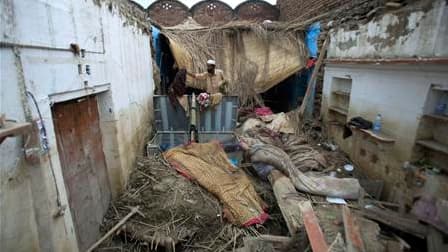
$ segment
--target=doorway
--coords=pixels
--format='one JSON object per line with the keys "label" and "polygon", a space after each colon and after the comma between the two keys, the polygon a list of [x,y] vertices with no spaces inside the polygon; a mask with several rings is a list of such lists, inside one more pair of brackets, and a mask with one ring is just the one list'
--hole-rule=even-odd
{"label": "doorway", "polygon": [[62,172],[67,192],[70,209],[73,217],[80,251],[84,251],[99,238],[100,234],[99,228],[111,198],[111,194],[101,136],[97,98],[95,95],[85,97],[55,104],[52,108],[52,112],[58,150],[61,163]]}

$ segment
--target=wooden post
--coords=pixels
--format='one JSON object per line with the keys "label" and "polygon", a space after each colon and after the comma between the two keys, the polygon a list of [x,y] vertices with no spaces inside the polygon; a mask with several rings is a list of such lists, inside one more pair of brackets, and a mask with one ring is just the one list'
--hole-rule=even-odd
{"label": "wooden post", "polygon": [[277,170],[273,170],[269,175],[268,178],[271,184],[278,204],[288,228],[290,234],[293,238],[303,227],[302,215],[298,206],[302,202],[308,200],[299,194],[296,190],[290,179]]}
{"label": "wooden post", "polygon": [[127,222],[127,220],[131,218],[134,214],[138,213],[139,209],[139,206],[131,208],[130,214],[129,212],[123,219],[122,219],[111,229],[99,240],[90,247],[87,251],[87,252],[91,252],[96,248],[110,236],[118,230],[121,226]]}
{"label": "wooden post", "polygon": [[309,241],[313,252],[328,252],[329,248],[328,244],[327,244],[323,233],[319,224],[317,216],[315,214],[310,201],[306,201],[299,205],[303,216],[304,223]]}
{"label": "wooden post", "polygon": [[342,211],[344,226],[346,240],[347,248],[347,252],[366,252],[365,248],[364,243],[361,236],[359,227],[356,221],[356,219],[351,213],[348,207],[346,206],[342,206]]}
{"label": "wooden post", "polygon": [[315,88],[316,79],[319,71],[324,59],[329,41],[329,38],[327,37],[324,42],[322,46],[320,54],[313,71],[310,79],[308,83],[307,89],[303,100],[299,110],[299,114],[298,115],[300,125],[303,120],[303,116],[307,105],[311,96],[312,92]]}

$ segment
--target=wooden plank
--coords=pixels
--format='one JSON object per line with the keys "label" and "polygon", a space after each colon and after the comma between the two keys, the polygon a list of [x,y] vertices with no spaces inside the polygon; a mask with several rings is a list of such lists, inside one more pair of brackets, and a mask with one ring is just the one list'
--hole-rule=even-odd
{"label": "wooden plank", "polygon": [[419,223],[419,221],[415,218],[409,218],[391,210],[381,209],[374,207],[371,208],[364,208],[361,212],[362,215],[368,218],[376,221],[382,223],[391,227],[416,236],[421,238],[425,238],[427,234],[427,227]]}
{"label": "wooden plank", "polygon": [[347,98],[350,97],[350,92],[343,91],[339,90],[331,92],[336,95],[342,96]]}
{"label": "wooden plank", "polygon": [[279,236],[267,235],[262,235],[257,237],[248,237],[244,238],[244,248],[240,252],[258,252],[262,251],[265,252],[286,251],[294,240],[290,237]]}
{"label": "wooden plank", "polygon": [[376,140],[381,142],[390,143],[394,143],[396,140],[390,137],[383,133],[376,133],[371,130],[364,129],[360,129],[361,132],[365,133]]}
{"label": "wooden plank", "polygon": [[429,118],[443,121],[448,121],[448,116],[441,115],[431,114],[425,114],[424,116]]}
{"label": "wooden plank", "polygon": [[7,137],[15,136],[23,134],[31,130],[31,123],[26,122],[24,123],[18,123],[6,121],[4,123],[4,127],[2,128],[0,128],[0,138]]}
{"label": "wooden plank", "polygon": [[299,204],[307,200],[307,199],[299,194],[296,190],[290,179],[278,170],[274,170],[269,174],[268,178],[271,184],[278,204],[288,228],[289,232],[292,236],[296,235],[303,227],[302,215],[299,208]]}
{"label": "wooden plank", "polygon": [[312,92],[315,88],[316,81],[317,75],[323,63],[329,42],[329,37],[327,37],[322,45],[320,54],[313,71],[310,80],[309,78],[307,89],[301,105],[299,111],[299,123],[301,123],[307,105],[311,96]]}
{"label": "wooden plank", "polygon": [[347,247],[347,251],[350,252],[365,252],[365,246],[360,233],[360,229],[357,222],[356,218],[351,214],[350,209],[346,206],[342,206],[342,212],[344,227],[345,234]]}
{"label": "wooden plank", "polygon": [[448,251],[448,244],[444,243],[444,241],[442,233],[437,230],[436,229],[431,227],[430,229],[429,227],[429,232],[427,238],[427,246],[428,250],[426,251],[435,252],[444,252]]}
{"label": "wooden plank", "polygon": [[328,107],[329,110],[340,114],[346,116],[348,115],[348,111],[342,108],[334,106],[329,106],[331,107]]}
{"label": "wooden plank", "polygon": [[418,144],[432,150],[440,152],[446,154],[448,154],[448,146],[440,143],[434,140],[418,140],[417,143]]}
{"label": "wooden plank", "polygon": [[313,209],[310,201],[307,201],[300,204],[300,209],[302,213],[304,223],[308,238],[313,252],[328,252],[329,247],[326,241],[323,233]]}

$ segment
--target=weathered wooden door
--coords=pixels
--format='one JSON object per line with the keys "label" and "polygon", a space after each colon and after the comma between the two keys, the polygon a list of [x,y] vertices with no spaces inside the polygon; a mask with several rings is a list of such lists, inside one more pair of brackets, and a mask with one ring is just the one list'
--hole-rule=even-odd
{"label": "weathered wooden door", "polygon": [[96,97],[92,96],[61,103],[58,103],[53,106],[53,117],[59,154],[62,167],[63,176],[66,186],[70,208],[73,215],[80,250],[84,251],[99,238],[100,234],[99,229],[102,219],[107,209],[111,196],[106,167],[102,144],[102,139],[100,130],[98,109]]}

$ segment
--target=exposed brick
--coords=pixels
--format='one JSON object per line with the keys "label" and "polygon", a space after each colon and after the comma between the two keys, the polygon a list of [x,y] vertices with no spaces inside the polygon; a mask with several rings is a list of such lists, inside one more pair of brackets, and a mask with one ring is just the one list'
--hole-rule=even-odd
{"label": "exposed brick", "polygon": [[150,5],[147,10],[150,18],[160,25],[167,26],[174,26],[183,22],[189,15],[189,10],[187,6],[176,0],[159,0]]}
{"label": "exposed brick", "polygon": [[216,0],[207,0],[201,1],[196,4],[190,9],[186,6],[177,0],[157,0],[148,7],[147,11],[150,18],[158,24],[164,26],[174,26],[183,22],[191,15],[194,20],[203,26],[218,25],[226,23],[236,19],[240,20],[261,21],[269,19],[270,20],[278,20],[280,15],[279,9],[262,0],[247,0],[239,5],[233,10],[229,5],[222,1]]}
{"label": "exposed brick", "polygon": [[191,11],[193,19],[197,22],[202,25],[207,26],[214,24],[223,24],[231,21],[234,17],[233,9],[225,3],[217,0],[209,0],[205,1],[202,1],[193,6],[190,11]]}
{"label": "exposed brick", "polygon": [[278,20],[280,14],[277,8],[264,1],[258,0],[249,0],[242,3],[235,8],[235,14],[239,20],[261,21],[266,20]]}

